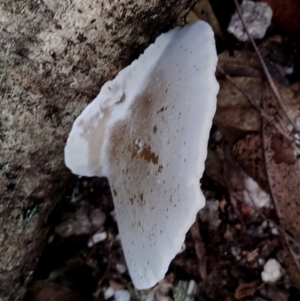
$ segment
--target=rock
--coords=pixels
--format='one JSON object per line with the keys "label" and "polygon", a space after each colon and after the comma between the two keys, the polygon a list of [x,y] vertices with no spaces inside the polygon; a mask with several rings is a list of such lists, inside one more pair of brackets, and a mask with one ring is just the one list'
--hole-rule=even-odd
{"label": "rock", "polygon": [[[272,10],[268,4],[263,2],[261,3],[257,3],[250,1],[243,1],[241,8],[243,18],[247,26],[249,32],[253,39],[262,39],[265,35],[267,29],[271,23],[272,15]],[[228,32],[232,34],[240,41],[247,41],[248,37],[245,31],[241,21],[237,13],[235,13],[232,18],[228,27]]]}
{"label": "rock", "polygon": [[23,295],[25,281],[37,264],[37,260],[47,241],[48,227],[47,219],[49,214],[61,198],[67,186],[74,178],[63,164],[63,150],[68,133],[75,118],[98,93],[102,84],[116,75],[120,69],[127,65],[143,51],[149,43],[174,21],[179,13],[190,1],[169,1],[164,5],[156,1],[137,1],[122,0],[117,3],[106,1],[83,0],[67,1],[22,1],[11,3],[1,1],[0,66],[1,111],[0,116],[0,238],[5,237],[0,246],[0,300],[14,300]]}

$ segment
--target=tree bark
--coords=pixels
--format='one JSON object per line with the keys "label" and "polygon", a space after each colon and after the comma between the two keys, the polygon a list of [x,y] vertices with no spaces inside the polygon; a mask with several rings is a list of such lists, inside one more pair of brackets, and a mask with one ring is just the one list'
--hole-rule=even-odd
{"label": "tree bark", "polygon": [[15,300],[22,297],[28,280],[35,268],[46,241],[49,225],[47,218],[52,209],[60,200],[68,183],[74,178],[64,165],[63,152],[65,142],[74,120],[88,103],[96,96],[104,82],[114,77],[117,72],[136,58],[155,37],[172,25],[178,13],[194,0],[141,0],[137,1],[123,0],[26,0],[12,1],[0,0],[0,108],[0,293],[0,300]]}

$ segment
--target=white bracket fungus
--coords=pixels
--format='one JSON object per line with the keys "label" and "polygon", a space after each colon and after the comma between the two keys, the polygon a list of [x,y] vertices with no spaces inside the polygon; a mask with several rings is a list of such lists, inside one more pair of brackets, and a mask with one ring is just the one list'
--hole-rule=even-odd
{"label": "white bracket fungus", "polygon": [[105,83],[96,99],[90,104],[75,121],[65,148],[65,163],[74,173],[83,176],[106,176],[110,182],[121,240],[130,275],[136,288],[143,289],[151,287],[163,278],[171,261],[180,250],[185,238],[186,233],[195,220],[196,214],[205,204],[205,199],[200,189],[199,182],[203,172],[207,151],[207,143],[214,113],[216,108],[216,95],[219,87],[215,77],[217,58],[213,31],[207,23],[200,21],[181,28],[176,28],[158,37],[154,44],[150,45],[140,57],[129,66],[121,71],[114,80]]}

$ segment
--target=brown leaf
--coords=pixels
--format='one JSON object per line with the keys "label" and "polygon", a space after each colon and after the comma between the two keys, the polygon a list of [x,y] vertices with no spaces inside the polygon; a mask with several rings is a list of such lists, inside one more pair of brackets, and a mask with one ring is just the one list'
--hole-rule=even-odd
{"label": "brown leaf", "polygon": [[256,261],[259,255],[259,251],[257,247],[255,250],[251,251],[248,252],[247,250],[246,254],[246,258],[247,262],[252,262]]}
{"label": "brown leaf", "polygon": [[[219,126],[229,127],[249,131],[259,131],[260,129],[261,115],[249,102],[243,93],[241,92],[219,72],[217,72],[217,76],[220,86],[220,90],[218,96],[217,110],[214,119],[214,123]],[[260,65],[255,53],[244,51],[235,51],[234,57],[230,57],[227,52],[223,52],[219,57],[218,67],[222,69],[227,75],[231,76],[233,82],[243,91],[250,95],[253,100],[257,102],[260,102],[262,91],[262,74]],[[300,101],[300,95],[294,92],[290,88],[280,85],[279,83],[275,83],[277,88],[290,115],[294,119],[300,115],[299,105]]]}
{"label": "brown leaf", "polygon": [[[295,147],[294,142],[289,142],[277,132],[275,127],[264,121],[263,122],[262,132],[265,163],[270,190],[282,229],[294,238],[298,242],[300,242],[300,225],[299,221],[300,211],[299,199],[300,191],[300,166],[295,154]],[[266,85],[263,90],[263,107],[268,114],[272,115],[276,122],[283,124],[282,120],[275,108],[275,101],[273,95],[270,90],[269,86]],[[289,246],[294,262],[288,261],[286,264],[293,280],[299,285],[300,283],[300,275],[299,252],[291,246],[286,234],[284,237]]]}
{"label": "brown leaf", "polygon": [[240,300],[246,297],[252,296],[260,286],[262,283],[262,281],[260,280],[255,280],[255,281],[248,283],[243,283],[238,286],[235,291],[234,296],[235,299]]}
{"label": "brown leaf", "polygon": [[300,81],[298,81],[290,85],[291,90],[295,92],[300,92]]}
{"label": "brown leaf", "polygon": [[[268,185],[268,180],[266,175],[264,159],[262,148],[261,138],[259,134],[248,134],[242,139],[241,139],[234,144],[232,151],[233,155],[246,172],[253,178],[257,181],[262,188],[267,191],[269,190]],[[296,160],[292,143],[278,135],[273,135],[271,141],[271,148],[273,151],[273,158],[276,163],[280,163],[285,162],[288,164],[293,164]]]}
{"label": "brown leaf", "polygon": [[268,290],[268,297],[273,301],[288,301],[289,297],[289,294],[285,291],[281,291],[276,288],[277,287],[270,286]]}
{"label": "brown leaf", "polygon": [[228,144],[228,152],[227,149],[227,145],[225,151],[224,149],[225,155],[225,161],[229,164],[230,168],[227,169],[226,174],[226,184],[225,182],[223,168],[224,163],[220,158],[216,151],[210,148],[208,149],[208,153],[207,158],[205,162],[205,166],[206,174],[217,182],[224,186],[229,185],[233,190],[238,191],[242,191],[244,188],[244,182],[240,175],[240,168],[234,161],[231,155],[231,146],[230,149]]}
{"label": "brown leaf", "polygon": [[273,155],[273,160],[278,164],[284,162],[287,164],[292,164],[296,163],[296,159],[294,151],[294,146],[292,142],[277,134],[274,134],[271,138],[271,148],[274,154]]}
{"label": "brown leaf", "polygon": [[207,265],[206,267],[207,261],[205,247],[205,245],[202,239],[199,227],[198,221],[196,220],[192,226],[190,230],[194,241],[196,254],[198,259],[198,262],[199,274],[202,280],[206,280],[207,276]]}
{"label": "brown leaf", "polygon": [[283,0],[285,1],[277,0],[257,0],[260,2],[265,2],[269,4],[272,9],[273,13],[273,18],[281,27],[285,29],[287,33],[294,35],[300,35],[300,25],[299,21],[300,17],[300,4],[299,0]]}
{"label": "brown leaf", "polygon": [[247,204],[242,204],[240,209],[242,214],[248,215],[251,214],[252,210],[252,208]]}
{"label": "brown leaf", "polygon": [[259,134],[248,134],[242,139],[238,141],[233,147],[232,153],[238,162],[243,168],[260,186],[260,187],[266,191],[270,191],[269,190],[268,182],[265,169],[264,157],[263,154],[261,138]]}
{"label": "brown leaf", "polygon": [[[264,145],[262,148],[262,142],[259,134],[249,134],[243,139],[238,141],[233,147],[233,154],[239,163],[252,178],[256,180],[261,187],[268,192],[272,192],[273,197],[281,228],[292,236],[296,241],[300,241],[300,222],[299,224],[300,208],[298,198],[300,194],[300,171],[299,162],[296,157],[295,152],[295,145],[279,134],[274,126],[264,121],[263,132]],[[289,249],[285,248],[284,253],[284,260],[293,281],[299,284],[300,280],[299,266],[300,250],[292,244],[289,239]],[[263,90],[264,108],[265,112],[272,116],[276,123],[282,125],[284,123],[277,111],[273,96],[268,86],[265,86]],[[286,242],[286,235],[282,238]]]}
{"label": "brown leaf", "polygon": [[24,299],[24,301],[84,301],[78,294],[73,292],[69,289],[67,288],[51,282],[47,280],[42,280],[44,281],[35,281],[31,287],[28,290]]}
{"label": "brown leaf", "polygon": [[114,279],[110,279],[109,282],[110,287],[111,287],[115,290],[120,290],[125,288],[126,284]]}

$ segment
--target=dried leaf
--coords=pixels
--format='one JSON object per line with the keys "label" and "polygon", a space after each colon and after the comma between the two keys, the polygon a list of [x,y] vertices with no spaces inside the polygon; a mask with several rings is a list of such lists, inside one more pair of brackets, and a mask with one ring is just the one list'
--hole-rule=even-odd
{"label": "dried leaf", "polygon": [[245,252],[248,254],[246,254],[246,258],[247,262],[252,262],[256,261],[259,255],[259,251],[256,247],[256,249],[252,251],[247,252],[249,251]]}
{"label": "dried leaf", "polygon": [[[205,165],[206,174],[211,178],[220,184],[226,186],[224,179],[223,170],[223,163],[215,151],[209,148],[208,151],[208,155],[206,160]],[[244,182],[240,175],[240,168],[233,160],[231,153],[231,146],[228,151],[228,153],[226,148],[225,151],[225,160],[230,166],[226,172],[226,181],[234,191],[242,191],[244,188]]]}
{"label": "dried leaf", "polygon": [[109,282],[110,287],[111,287],[115,290],[120,290],[125,288],[126,284],[121,282],[122,281],[113,280],[115,279],[110,279]]}
{"label": "dried leaf", "polygon": [[[258,131],[260,128],[261,115],[249,102],[243,93],[242,93],[219,72],[217,72],[217,76],[220,86],[220,90],[218,96],[217,111],[214,119],[214,123],[219,126],[231,127],[248,131]],[[231,77],[233,82],[243,91],[250,96],[254,101],[259,102],[261,98],[262,88],[262,76],[260,64],[255,54],[247,51],[236,51],[233,57],[229,57],[228,53],[223,52],[219,57],[218,67],[222,69],[225,73]],[[276,86],[284,102],[288,112],[293,119],[297,118],[300,114],[299,106],[300,100],[300,95],[296,93],[289,88],[276,83]]]}
{"label": "dried leaf", "polygon": [[247,215],[251,214],[252,210],[252,208],[247,204],[242,204],[240,209],[241,213]]}
{"label": "dried leaf", "polygon": [[[272,193],[281,228],[296,241],[300,241],[300,225],[299,223],[300,209],[298,198],[300,194],[300,166],[295,154],[295,145],[282,136],[273,125],[264,121],[263,132],[264,145],[262,148],[262,142],[259,134],[249,134],[243,139],[238,141],[233,147],[233,154],[241,165],[251,177],[255,179],[262,188],[268,192]],[[300,255],[300,247],[285,236],[282,238],[289,243],[289,249],[285,249],[284,254],[284,259],[291,276],[296,283],[300,283],[299,261]],[[277,111],[274,99],[269,87],[265,86],[262,91],[263,95],[265,112],[273,117],[274,121],[282,126],[283,121]]]}
{"label": "dried leaf", "polygon": [[27,301],[83,301],[83,300],[78,294],[73,292],[69,289],[67,288],[51,282],[47,280],[42,280],[44,281],[37,281],[33,283],[33,284],[28,290],[24,300]]}
{"label": "dried leaf", "polygon": [[[300,164],[296,157],[295,150],[295,145],[279,134],[273,126],[263,121],[262,133],[265,162],[268,179],[271,192],[275,207],[280,221],[280,225],[286,233],[292,236],[295,241],[300,242],[300,225],[299,221],[300,211],[299,199],[300,191]],[[274,97],[270,90],[269,86],[265,86],[263,90],[263,106],[266,112],[271,115],[277,123],[283,123],[276,109]],[[289,239],[285,236],[288,245],[295,262],[293,264],[290,262],[286,263],[290,272],[291,277],[296,283],[300,284],[300,266],[299,259],[300,255],[299,248],[294,248]],[[299,268],[295,269],[296,265]]]}
{"label": "dried leaf", "polygon": [[238,141],[233,147],[233,152],[232,150],[233,155],[246,172],[259,184],[261,188],[268,192],[269,190],[268,182],[266,174],[263,154],[261,138],[259,134],[248,134],[242,139]]}
{"label": "dried leaf", "polygon": [[288,292],[286,292],[279,290],[275,287],[274,286],[270,286],[268,290],[268,297],[273,301],[287,301],[289,300],[289,296]]}
{"label": "dried leaf", "polygon": [[245,131],[238,130],[231,128],[219,127],[217,132],[219,132],[223,138],[225,136],[226,143],[221,142],[221,147],[222,151],[218,150],[220,147],[220,140],[215,142],[214,144],[213,139],[209,144],[207,158],[205,162],[205,173],[212,179],[221,185],[225,187],[225,186],[230,187],[230,190],[234,192],[240,191],[244,191],[245,187],[244,179],[241,176],[241,170],[235,159],[232,155],[232,147],[236,141],[245,135]]}
{"label": "dried leaf", "polygon": [[255,281],[248,283],[243,283],[238,286],[235,291],[234,296],[235,299],[240,300],[246,297],[253,296],[253,295],[260,286],[262,283],[262,281],[260,280],[255,280]]}
{"label": "dried leaf", "polygon": [[300,81],[298,81],[296,82],[291,85],[290,86],[291,90],[295,92],[298,92],[299,94],[300,90]]}
{"label": "dried leaf", "polygon": [[287,164],[293,164],[297,161],[295,156],[295,152],[294,151],[295,147],[291,141],[286,141],[288,140],[283,137],[278,135],[273,135],[271,138],[271,148],[273,151],[273,160],[278,164],[283,162]]}
{"label": "dried leaf", "polygon": [[281,27],[285,29],[287,33],[294,35],[299,35],[300,33],[300,25],[299,21],[300,17],[300,4],[299,0],[286,0],[282,1],[276,0],[259,0],[257,1],[263,2],[267,2],[270,6],[272,8],[273,14],[273,18]]}

